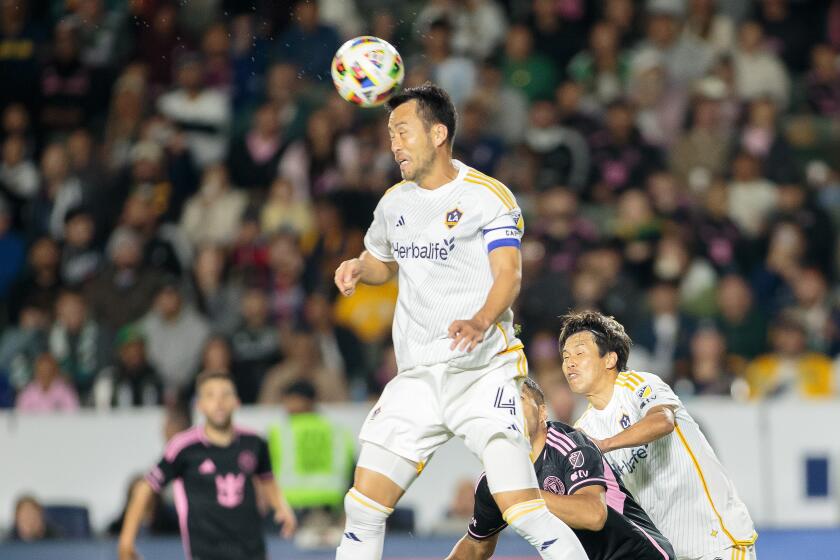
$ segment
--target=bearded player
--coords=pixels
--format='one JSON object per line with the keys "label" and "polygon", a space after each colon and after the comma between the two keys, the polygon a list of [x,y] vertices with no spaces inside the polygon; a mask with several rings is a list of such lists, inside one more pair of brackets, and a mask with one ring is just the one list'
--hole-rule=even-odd
{"label": "bearded player", "polygon": [[168,443],[163,457],[131,496],[119,541],[119,560],[136,560],[135,541],[140,525],[153,494],[172,481],[175,485],[175,499],[186,560],[261,560],[266,558],[261,516],[257,506],[256,496],[257,486],[275,511],[275,521],[282,524],[282,535],[288,538],[294,532],[296,524],[295,515],[280,492],[273,475],[266,442],[253,432],[235,426],[231,420],[239,402],[232,377],[228,373],[206,372],[199,375],[196,381],[197,405],[207,422],[175,435]]}

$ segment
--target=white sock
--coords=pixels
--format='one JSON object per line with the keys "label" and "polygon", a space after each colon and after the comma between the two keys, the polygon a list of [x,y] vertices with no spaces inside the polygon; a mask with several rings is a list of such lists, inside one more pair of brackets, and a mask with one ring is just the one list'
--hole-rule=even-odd
{"label": "white sock", "polygon": [[384,542],[386,520],[394,509],[382,505],[360,493],[355,488],[351,488],[346,495],[344,502],[346,518],[345,530],[339,547],[336,552],[336,560],[381,560]]}
{"label": "white sock", "polygon": [[518,534],[535,547],[542,558],[548,560],[587,560],[586,553],[576,536],[568,526],[548,510],[543,499],[534,499],[511,506],[503,514],[504,519]]}

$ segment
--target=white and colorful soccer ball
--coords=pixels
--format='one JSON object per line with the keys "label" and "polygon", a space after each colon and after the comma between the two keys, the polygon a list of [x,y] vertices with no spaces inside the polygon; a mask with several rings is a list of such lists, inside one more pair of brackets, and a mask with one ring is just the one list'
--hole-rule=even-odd
{"label": "white and colorful soccer ball", "polygon": [[340,96],[351,103],[367,108],[381,105],[400,89],[405,75],[404,63],[398,51],[388,42],[373,36],[360,36],[346,42],[337,51],[332,61],[331,72],[333,82]]}

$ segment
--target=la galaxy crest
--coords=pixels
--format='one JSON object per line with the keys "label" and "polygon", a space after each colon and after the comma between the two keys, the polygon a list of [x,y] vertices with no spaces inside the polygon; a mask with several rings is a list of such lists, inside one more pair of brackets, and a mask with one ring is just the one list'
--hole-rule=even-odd
{"label": "la galaxy crest", "polygon": [[631,421],[629,415],[622,408],[621,414],[619,418],[619,423],[622,429],[626,429],[630,427]]}
{"label": "la galaxy crest", "polygon": [[464,213],[457,207],[455,209],[451,210],[446,213],[445,221],[445,225],[450,229],[456,226],[460,221]]}

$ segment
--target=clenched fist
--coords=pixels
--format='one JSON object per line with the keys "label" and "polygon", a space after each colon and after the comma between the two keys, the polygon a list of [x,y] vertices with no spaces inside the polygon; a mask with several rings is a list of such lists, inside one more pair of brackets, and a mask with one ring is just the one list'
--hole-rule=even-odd
{"label": "clenched fist", "polygon": [[356,258],[342,262],[335,272],[335,283],[341,293],[346,296],[350,296],[354,293],[356,285],[360,279],[362,270],[362,263],[360,259]]}

